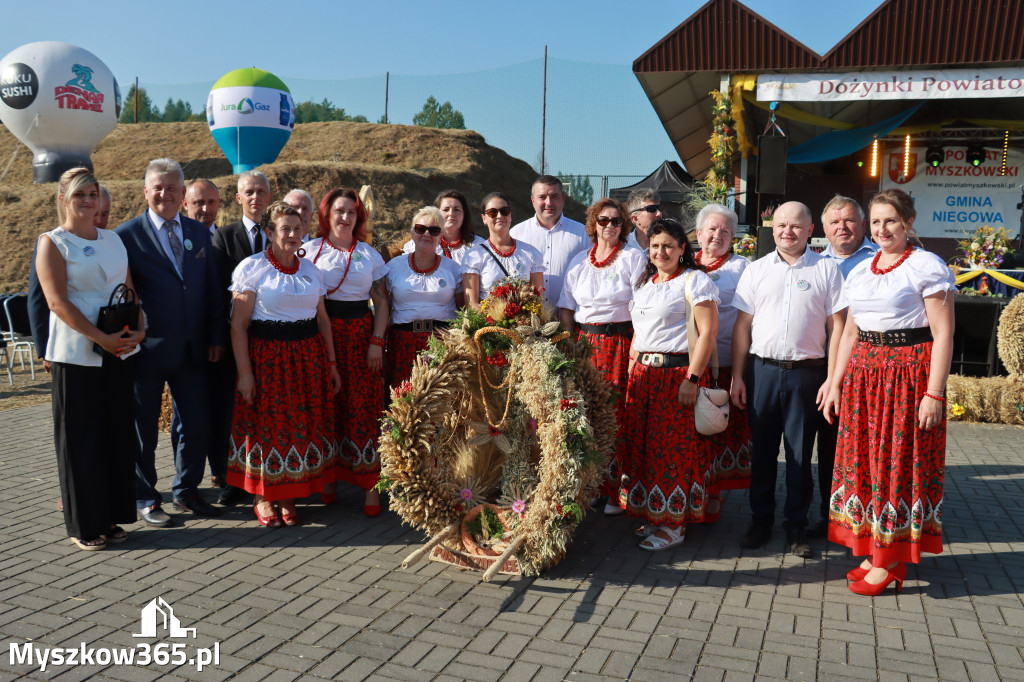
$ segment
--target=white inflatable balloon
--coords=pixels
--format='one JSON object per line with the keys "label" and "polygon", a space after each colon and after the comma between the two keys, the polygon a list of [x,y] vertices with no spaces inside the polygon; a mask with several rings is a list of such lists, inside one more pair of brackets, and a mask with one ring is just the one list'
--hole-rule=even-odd
{"label": "white inflatable balloon", "polygon": [[45,41],[27,44],[13,50],[0,61],[0,121],[33,152],[33,178],[35,183],[55,182],[64,171],[77,166],[92,167],[90,156],[92,149],[116,126],[121,106],[121,98],[117,83],[108,67],[88,50],[62,42]]}

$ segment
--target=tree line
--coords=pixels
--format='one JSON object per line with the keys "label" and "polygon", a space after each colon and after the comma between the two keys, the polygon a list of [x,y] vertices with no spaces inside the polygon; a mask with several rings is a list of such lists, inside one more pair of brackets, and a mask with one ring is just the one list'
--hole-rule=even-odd
{"label": "tree line", "polygon": [[[200,107],[198,111],[194,111],[190,102],[168,98],[162,110],[152,101],[145,88],[140,87],[137,92],[133,83],[124,99],[119,123],[145,122],[169,122],[202,121],[206,119],[205,107]],[[423,109],[413,117],[413,125],[427,127],[451,129],[466,129],[464,116],[447,101],[441,104],[431,95],[425,103]],[[325,97],[321,102],[307,101],[295,104],[295,123],[334,121],[369,122],[364,115],[348,115],[344,108],[336,106]],[[382,116],[378,123],[388,123]]]}

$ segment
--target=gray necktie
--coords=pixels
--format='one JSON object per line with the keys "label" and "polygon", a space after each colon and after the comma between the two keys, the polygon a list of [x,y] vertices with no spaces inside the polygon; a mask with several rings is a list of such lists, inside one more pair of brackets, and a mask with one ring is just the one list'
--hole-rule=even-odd
{"label": "gray necktie", "polygon": [[173,255],[176,262],[179,273],[183,273],[183,248],[182,243],[173,228],[178,223],[175,221],[167,221],[163,224],[166,230]]}

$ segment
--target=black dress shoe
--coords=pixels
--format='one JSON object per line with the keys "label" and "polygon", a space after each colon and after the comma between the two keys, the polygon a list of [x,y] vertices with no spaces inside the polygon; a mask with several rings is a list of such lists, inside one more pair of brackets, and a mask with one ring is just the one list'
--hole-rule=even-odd
{"label": "black dress shoe", "polygon": [[828,518],[822,518],[807,528],[806,533],[807,538],[815,539],[827,537],[828,529]]}
{"label": "black dress shoe", "polygon": [[166,527],[172,525],[172,520],[170,516],[163,511],[159,505],[153,505],[148,507],[137,509],[139,518],[148,525],[155,527]]}
{"label": "black dress shoe", "polygon": [[248,494],[243,489],[228,485],[222,491],[219,495],[215,503],[222,506],[233,506],[241,502]]}
{"label": "black dress shoe", "polygon": [[173,504],[176,509],[184,511],[189,511],[198,516],[207,517],[216,517],[220,515],[220,511],[216,508],[206,502],[196,493],[192,493],[183,498],[177,496],[173,498]]}
{"label": "black dress shoe", "polygon": [[754,522],[750,526],[740,542],[741,547],[750,549],[754,549],[762,547],[767,543],[771,536],[771,526],[767,524],[759,523]]}
{"label": "black dress shoe", "polygon": [[805,530],[787,532],[787,540],[790,547],[790,551],[795,555],[802,558],[807,559],[813,556],[812,550],[808,542]]}

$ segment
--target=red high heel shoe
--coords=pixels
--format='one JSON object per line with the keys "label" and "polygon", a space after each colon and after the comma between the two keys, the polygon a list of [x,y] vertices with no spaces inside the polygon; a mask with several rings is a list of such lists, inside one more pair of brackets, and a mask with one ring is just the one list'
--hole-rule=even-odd
{"label": "red high heel shoe", "polygon": [[282,506],[281,509],[281,518],[285,526],[292,527],[296,526],[300,524],[300,518],[296,509],[288,509]]}
{"label": "red high heel shoe", "polygon": [[852,582],[857,582],[864,579],[870,569],[865,569],[861,566],[857,566],[849,571],[846,575],[847,579]]}
{"label": "red high heel shoe", "polygon": [[704,523],[713,524],[717,522],[720,518],[723,504],[722,502],[722,498],[717,496],[712,496],[709,501],[707,507],[709,511],[712,506],[712,503],[717,503],[717,510],[713,512],[707,511],[705,512]]}
{"label": "red high heel shoe", "polygon": [[281,527],[281,521],[277,514],[270,516],[262,516],[259,510],[258,505],[254,505],[253,508],[255,514],[260,524],[269,528]]}
{"label": "red high heel shoe", "polygon": [[887,571],[886,579],[882,582],[877,584],[872,584],[863,579],[854,583],[849,586],[850,591],[856,594],[868,596],[879,596],[891,582],[895,581],[896,585],[895,589],[897,594],[901,591],[902,585],[906,576],[906,564],[901,562],[892,569]]}

